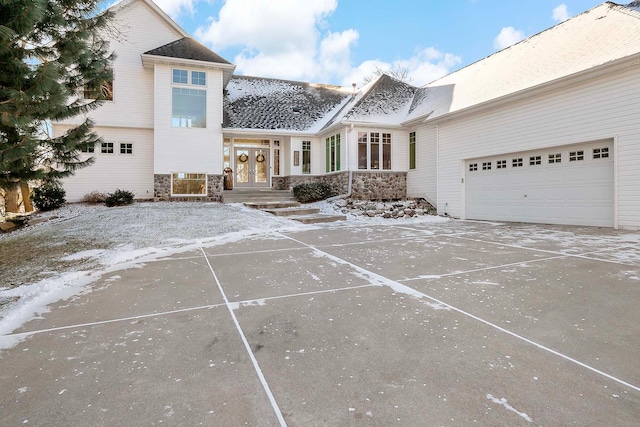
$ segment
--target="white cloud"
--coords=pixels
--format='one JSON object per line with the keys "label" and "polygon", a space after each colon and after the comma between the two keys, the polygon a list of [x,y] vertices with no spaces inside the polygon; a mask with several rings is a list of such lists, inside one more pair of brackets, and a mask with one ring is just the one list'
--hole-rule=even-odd
{"label": "white cloud", "polygon": [[240,47],[242,51],[231,60],[237,67],[235,72],[239,74],[327,83],[332,82],[349,86],[355,81],[360,87],[365,76],[371,75],[376,68],[387,70],[399,67],[409,67],[412,84],[424,84],[444,75],[461,62],[457,56],[440,52],[434,48],[424,49],[408,59],[388,63],[378,60],[365,61],[354,67],[352,63],[352,51],[359,39],[359,32],[353,28],[335,32],[329,30],[326,20],[338,7],[337,0],[317,0],[311,1],[289,0],[226,0],[220,9],[217,18],[211,18],[208,24],[196,30],[195,37],[216,51],[231,47]]}
{"label": "white cloud", "polygon": [[193,14],[195,9],[195,3],[199,0],[154,0],[155,3],[166,13],[174,19],[175,19],[184,13]]}
{"label": "white cloud", "polygon": [[565,4],[560,4],[560,5],[553,9],[552,18],[553,20],[558,22],[562,22],[569,19],[571,17],[568,11],[567,5]]}
{"label": "white cloud", "polygon": [[502,28],[498,36],[494,39],[493,46],[496,50],[501,50],[514,44],[526,38],[524,32],[517,30],[512,26]]}

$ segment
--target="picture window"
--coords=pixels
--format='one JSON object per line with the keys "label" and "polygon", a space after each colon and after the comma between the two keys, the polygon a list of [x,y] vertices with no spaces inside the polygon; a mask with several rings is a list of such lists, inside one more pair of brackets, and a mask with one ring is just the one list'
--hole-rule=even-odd
{"label": "picture window", "polygon": [[584,160],[584,151],[582,150],[578,151],[570,152],[569,155],[569,161],[571,162],[576,161],[580,161]]}
{"label": "picture window", "polygon": [[204,195],[206,194],[206,174],[192,173],[172,173],[172,195],[187,195],[191,196]]}

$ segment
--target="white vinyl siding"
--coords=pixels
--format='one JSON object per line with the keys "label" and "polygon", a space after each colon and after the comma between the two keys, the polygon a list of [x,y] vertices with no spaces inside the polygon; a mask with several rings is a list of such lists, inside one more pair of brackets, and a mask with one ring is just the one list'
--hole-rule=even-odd
{"label": "white vinyl siding", "polygon": [[446,203],[452,216],[464,216],[464,189],[460,179],[464,176],[464,159],[479,158],[513,152],[548,148],[553,153],[552,147],[615,138],[616,143],[615,159],[617,163],[618,225],[623,228],[640,229],[640,188],[637,184],[640,180],[640,128],[636,119],[640,113],[640,105],[637,101],[637,94],[640,90],[640,75],[634,69],[615,75],[611,75],[535,97],[472,115],[468,114],[439,124],[439,148],[438,211],[443,212]]}
{"label": "white vinyl siding", "polygon": [[[114,149],[114,154],[101,154],[100,143],[96,147],[94,153],[82,154],[80,158],[94,157],[95,163],[89,167],[78,170],[74,175],[63,180],[68,202],[80,202],[83,196],[92,191],[111,192],[120,189],[132,191],[137,199],[153,199],[153,131],[144,129],[114,128],[95,127],[94,129],[108,142],[113,143]],[[127,144],[132,144],[133,154],[120,154],[120,143]],[[63,126],[56,126],[54,136],[62,135],[67,129]]]}
{"label": "white vinyl siding", "polygon": [[407,177],[407,193],[408,197],[417,197],[424,198],[435,206],[437,198],[437,165],[436,161],[437,145],[437,126],[432,126],[422,125],[415,128],[416,134],[416,170],[409,170]]}
{"label": "white vinyl siding", "polygon": [[221,125],[222,121],[222,71],[216,70],[206,70],[206,127],[200,128],[184,128],[172,126],[172,92],[174,87],[173,80],[173,67],[169,65],[161,65],[155,64],[155,130],[154,170],[156,174],[168,174],[178,171],[196,171],[200,173],[215,174],[222,174],[223,168],[223,142]]}

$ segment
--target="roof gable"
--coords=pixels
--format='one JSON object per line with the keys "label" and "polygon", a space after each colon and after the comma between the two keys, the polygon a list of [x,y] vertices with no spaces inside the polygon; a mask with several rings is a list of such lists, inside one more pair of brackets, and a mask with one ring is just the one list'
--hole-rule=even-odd
{"label": "roof gable", "polygon": [[172,19],[156,4],[151,0],[122,0],[112,5],[109,9],[116,13],[121,10],[131,6],[138,2],[142,2],[157,15],[170,27],[180,35],[186,37],[190,35]]}
{"label": "roof gable", "polygon": [[186,59],[220,64],[231,65],[231,63],[201,44],[189,37],[184,37],[180,39],[148,51],[143,54],[147,55],[160,56],[181,59]]}

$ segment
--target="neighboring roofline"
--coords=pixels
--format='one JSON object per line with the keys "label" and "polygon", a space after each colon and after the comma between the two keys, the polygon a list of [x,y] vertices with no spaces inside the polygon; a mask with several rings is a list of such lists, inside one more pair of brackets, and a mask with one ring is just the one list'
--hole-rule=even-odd
{"label": "neighboring roofline", "polygon": [[170,17],[158,6],[151,0],[122,0],[109,8],[109,10],[115,12],[126,8],[134,4],[139,1],[143,2],[148,6],[174,29],[184,37],[190,37],[189,33],[188,33]]}
{"label": "neighboring roofline", "polygon": [[456,119],[463,116],[474,114],[523,99],[547,93],[559,88],[565,89],[570,85],[576,85],[609,74],[621,71],[636,66],[640,66],[640,52],[632,55],[612,61],[547,82],[534,86],[477,104],[429,119],[430,113],[422,115],[413,119],[399,123],[404,127],[410,126],[420,122],[427,123],[436,123],[449,120]]}

